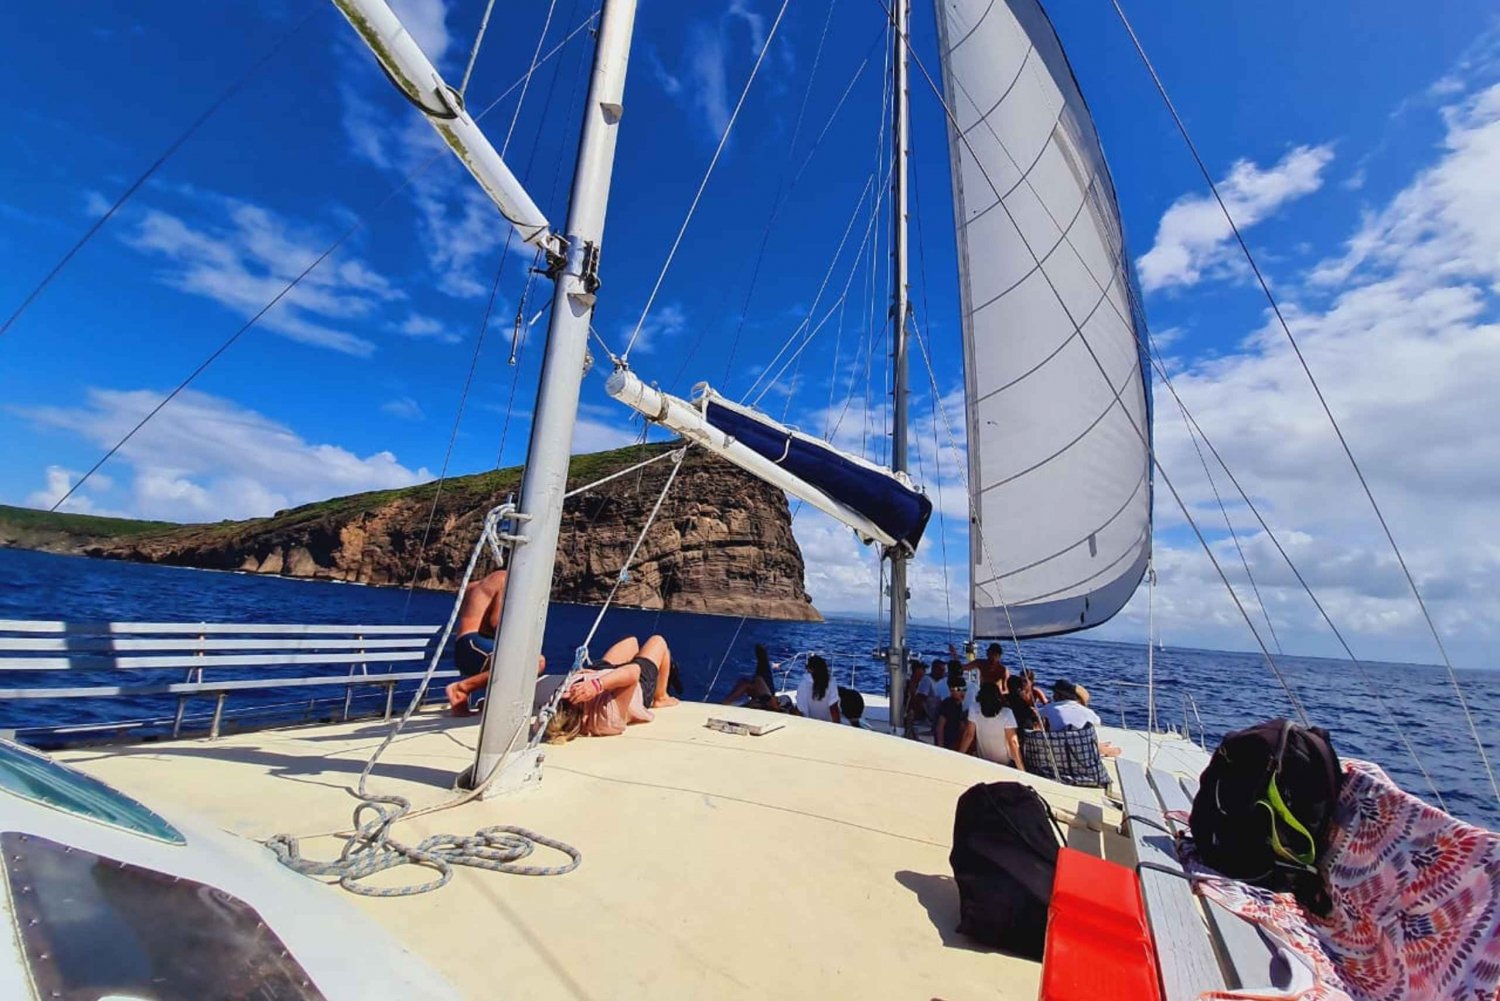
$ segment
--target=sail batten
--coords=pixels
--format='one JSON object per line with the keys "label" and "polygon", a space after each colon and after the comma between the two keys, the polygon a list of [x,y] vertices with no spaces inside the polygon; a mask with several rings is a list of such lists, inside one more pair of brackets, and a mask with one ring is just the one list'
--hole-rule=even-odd
{"label": "sail batten", "polygon": [[975,636],[1021,638],[1067,632],[1101,624],[1128,602],[1146,568],[1151,547],[1150,402],[1141,349],[1144,329],[1112,183],[1091,118],[1054,31],[1037,0],[937,0],[955,207],[964,346],[971,502],[971,615]]}

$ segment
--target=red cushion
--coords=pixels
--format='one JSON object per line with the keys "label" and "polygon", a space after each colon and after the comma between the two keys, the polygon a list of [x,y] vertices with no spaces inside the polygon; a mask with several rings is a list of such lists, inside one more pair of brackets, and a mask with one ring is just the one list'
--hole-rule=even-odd
{"label": "red cushion", "polygon": [[1040,996],[1041,1001],[1161,1001],[1156,957],[1135,872],[1129,868],[1065,847],[1060,850],[1050,905]]}

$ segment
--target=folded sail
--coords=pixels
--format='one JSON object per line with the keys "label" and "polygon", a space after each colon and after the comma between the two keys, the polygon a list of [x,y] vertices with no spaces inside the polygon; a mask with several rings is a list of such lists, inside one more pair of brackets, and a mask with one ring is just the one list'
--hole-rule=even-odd
{"label": "folded sail", "polygon": [[840,451],[828,443],[783,426],[764,414],[724,399],[702,383],[691,403],[648,386],[626,368],[619,368],[610,377],[605,388],[610,395],[655,422],[721,456],[767,482],[807,502],[854,529],[864,539],[889,547],[901,545],[915,551],[932,511],[931,501],[904,476]]}
{"label": "folded sail", "polygon": [[904,542],[915,552],[933,510],[929,497],[914,488],[904,476],[842,452],[825,441],[791,430],[758,412],[730,402],[708,392],[700,402],[707,422],[786,470],[790,474],[813,485],[864,515],[893,539]]}
{"label": "folded sail", "polygon": [[981,637],[1042,636],[1086,628],[1108,620],[1129,600],[1145,569],[1151,548],[1150,397],[1141,353],[1145,330],[1111,180],[1092,121],[1052,26],[1036,0],[937,0],[954,191],[965,359],[970,491],[975,509],[971,532],[971,613],[974,633]]}

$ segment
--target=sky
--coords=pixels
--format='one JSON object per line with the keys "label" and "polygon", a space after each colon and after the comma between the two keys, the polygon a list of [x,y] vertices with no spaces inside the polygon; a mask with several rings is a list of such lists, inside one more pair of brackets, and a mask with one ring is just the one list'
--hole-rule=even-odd
{"label": "sky", "polygon": [[[8,316],[87,227],[238,77],[265,61],[76,256],[0,339],[0,502],[47,507],[170,390],[344,233],[345,241],[77,491],[65,509],[194,522],[265,515],[298,503],[519,463],[529,430],[549,292],[479,189],[387,82],[333,5],[318,0],[204,5],[161,1],[144,6],[24,4],[11,12],[0,76],[11,94],[0,135],[0,315]],[[1500,314],[1500,18],[1486,0],[1446,0],[1441,16],[1410,2],[1173,4],[1135,0],[1124,5],[1266,275],[1458,665],[1492,667],[1500,618]],[[641,0],[608,215],[596,331],[617,352],[640,325],[631,363],[641,377],[683,394],[698,380],[878,460],[888,455],[888,209],[884,194],[886,34],[879,0],[792,1],[758,0]],[[1432,663],[1439,655],[1358,480],[1108,2],[1069,0],[1049,7],[1104,142],[1154,336],[1176,390],[1360,658]],[[913,471],[939,508],[912,573],[913,616],[964,629],[968,554],[957,286],[945,130],[939,99],[912,69],[912,296],[926,351],[913,352]],[[562,227],[589,58],[591,0],[501,5],[477,60],[466,101],[554,225]],[[1156,452],[1266,640],[1294,654],[1338,654],[1341,647],[1221,470],[1209,479],[1171,392],[1156,380]],[[1165,644],[1251,650],[1256,642],[1170,494],[1157,482],[1154,561],[1159,583],[1092,636],[1143,642],[1150,622]],[[827,614],[875,614],[877,561],[828,518],[800,510],[794,523],[815,604]],[[484,8],[483,0],[403,0],[394,6],[450,81],[461,79]],[[643,429],[602,392],[607,360],[586,376],[575,452],[638,441]],[[763,47],[765,56],[649,314],[641,312]],[[932,8],[916,3],[912,44],[936,74]]]}

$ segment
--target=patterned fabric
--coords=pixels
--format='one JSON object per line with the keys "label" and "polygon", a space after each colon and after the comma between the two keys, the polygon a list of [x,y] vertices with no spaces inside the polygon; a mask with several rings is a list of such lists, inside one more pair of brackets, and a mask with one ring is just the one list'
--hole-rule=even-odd
{"label": "patterned fabric", "polygon": [[[1500,836],[1461,822],[1401,790],[1375,764],[1345,759],[1345,777],[1324,872],[1335,907],[1327,920],[1307,915],[1288,894],[1278,894],[1219,878],[1200,883],[1206,895],[1284,940],[1317,971],[1319,984],[1302,997],[1319,1001],[1348,998],[1358,1001],[1497,1001],[1500,997]],[[1193,859],[1188,845],[1189,872],[1210,873]]]}
{"label": "patterned fabric", "polygon": [[1101,758],[1098,737],[1093,727],[1089,725],[1082,728],[1057,731],[1018,730],[1023,761],[1027,772],[1075,786],[1109,788],[1110,778]]}

